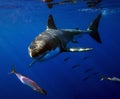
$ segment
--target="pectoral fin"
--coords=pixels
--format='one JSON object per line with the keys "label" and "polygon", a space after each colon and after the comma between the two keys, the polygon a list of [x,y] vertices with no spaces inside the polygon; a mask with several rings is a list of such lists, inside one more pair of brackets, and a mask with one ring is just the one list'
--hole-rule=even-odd
{"label": "pectoral fin", "polygon": [[78,47],[78,48],[73,47],[68,49],[65,51],[70,52],[84,52],[93,50],[93,48],[82,48]]}
{"label": "pectoral fin", "polygon": [[66,48],[61,41],[62,40],[57,39],[59,40],[61,52],[84,52],[93,50],[93,48],[80,48],[82,47],[75,48],[77,47]]}

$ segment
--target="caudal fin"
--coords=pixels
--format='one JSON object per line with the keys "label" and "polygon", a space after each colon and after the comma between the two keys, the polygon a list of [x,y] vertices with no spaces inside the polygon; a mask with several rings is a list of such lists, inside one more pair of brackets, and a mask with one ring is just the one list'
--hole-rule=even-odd
{"label": "caudal fin", "polygon": [[103,76],[101,77],[101,81],[105,80],[106,78],[107,77]]}
{"label": "caudal fin", "polygon": [[99,24],[102,14],[100,13],[93,21],[90,25],[87,30],[91,31],[90,32],[90,34],[89,35],[95,40],[100,43],[102,43],[101,39],[99,35],[98,28]]}
{"label": "caudal fin", "polygon": [[9,73],[16,73],[15,67],[16,66],[12,65],[12,71]]}

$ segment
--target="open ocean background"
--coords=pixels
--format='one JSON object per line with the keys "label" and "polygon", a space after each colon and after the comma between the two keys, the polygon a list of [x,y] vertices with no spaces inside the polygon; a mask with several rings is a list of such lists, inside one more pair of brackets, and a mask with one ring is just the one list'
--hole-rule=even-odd
{"label": "open ocean background", "polygon": [[[120,99],[120,83],[118,83],[107,80],[102,81],[100,80],[102,76],[109,77],[116,77],[120,78],[120,0],[103,0],[97,8],[88,8],[84,2],[79,1],[76,3],[69,3],[61,5],[55,5],[51,10],[47,7],[46,3],[39,0],[0,0],[0,99]],[[57,27],[60,29],[64,28],[65,29],[70,28],[72,29],[79,28],[84,31],[89,25],[96,17],[100,13],[102,13],[102,17],[100,21],[99,28],[99,33],[102,40],[102,44],[100,44],[95,41],[88,35],[84,35],[81,38],[77,39],[80,42],[78,44],[74,44],[70,43],[70,46],[91,47],[95,50],[87,52],[82,53],[78,52],[72,53],[73,52],[67,53],[63,53],[54,58],[47,60],[43,62],[38,62],[34,64],[30,69],[29,66],[32,60],[28,54],[28,47],[31,42],[38,34],[46,29],[46,25],[49,14],[52,14],[55,21]],[[24,85],[19,81],[15,75],[9,73],[11,69],[12,64],[14,64],[17,72],[30,78],[39,84],[39,85],[47,91],[47,95],[42,95],[34,91],[29,87]],[[58,3],[58,0],[53,1]]]}

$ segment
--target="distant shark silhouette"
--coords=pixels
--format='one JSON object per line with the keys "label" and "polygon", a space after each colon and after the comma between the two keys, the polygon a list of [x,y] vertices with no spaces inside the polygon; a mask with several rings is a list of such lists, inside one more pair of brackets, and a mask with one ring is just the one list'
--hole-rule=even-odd
{"label": "distant shark silhouette", "polygon": [[100,13],[93,21],[89,26],[87,29],[88,30],[71,29],[57,29],[57,28],[54,22],[52,15],[49,15],[48,20],[47,26],[46,30],[38,35],[31,43],[28,48],[28,51],[31,58],[35,58],[34,59],[30,65],[30,66],[36,62],[38,61],[42,61],[48,59],[57,55],[61,53],[62,52],[80,52],[89,51],[93,49],[91,48],[77,48],[73,47],[71,48],[67,48],[68,43],[71,41],[71,42],[74,41],[74,36],[79,36],[80,34],[80,36],[84,34],[88,34],[95,40],[100,43],[101,43],[101,40],[99,36],[98,29],[99,22],[102,15]]}

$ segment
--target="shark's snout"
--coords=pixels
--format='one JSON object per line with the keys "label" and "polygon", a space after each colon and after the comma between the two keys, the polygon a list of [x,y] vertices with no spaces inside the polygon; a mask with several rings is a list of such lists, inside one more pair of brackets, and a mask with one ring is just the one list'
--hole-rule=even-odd
{"label": "shark's snout", "polygon": [[29,45],[28,50],[30,57],[35,58],[39,56],[45,52],[44,48],[45,46],[45,42],[43,41],[34,41],[36,42],[32,42],[30,46]]}

